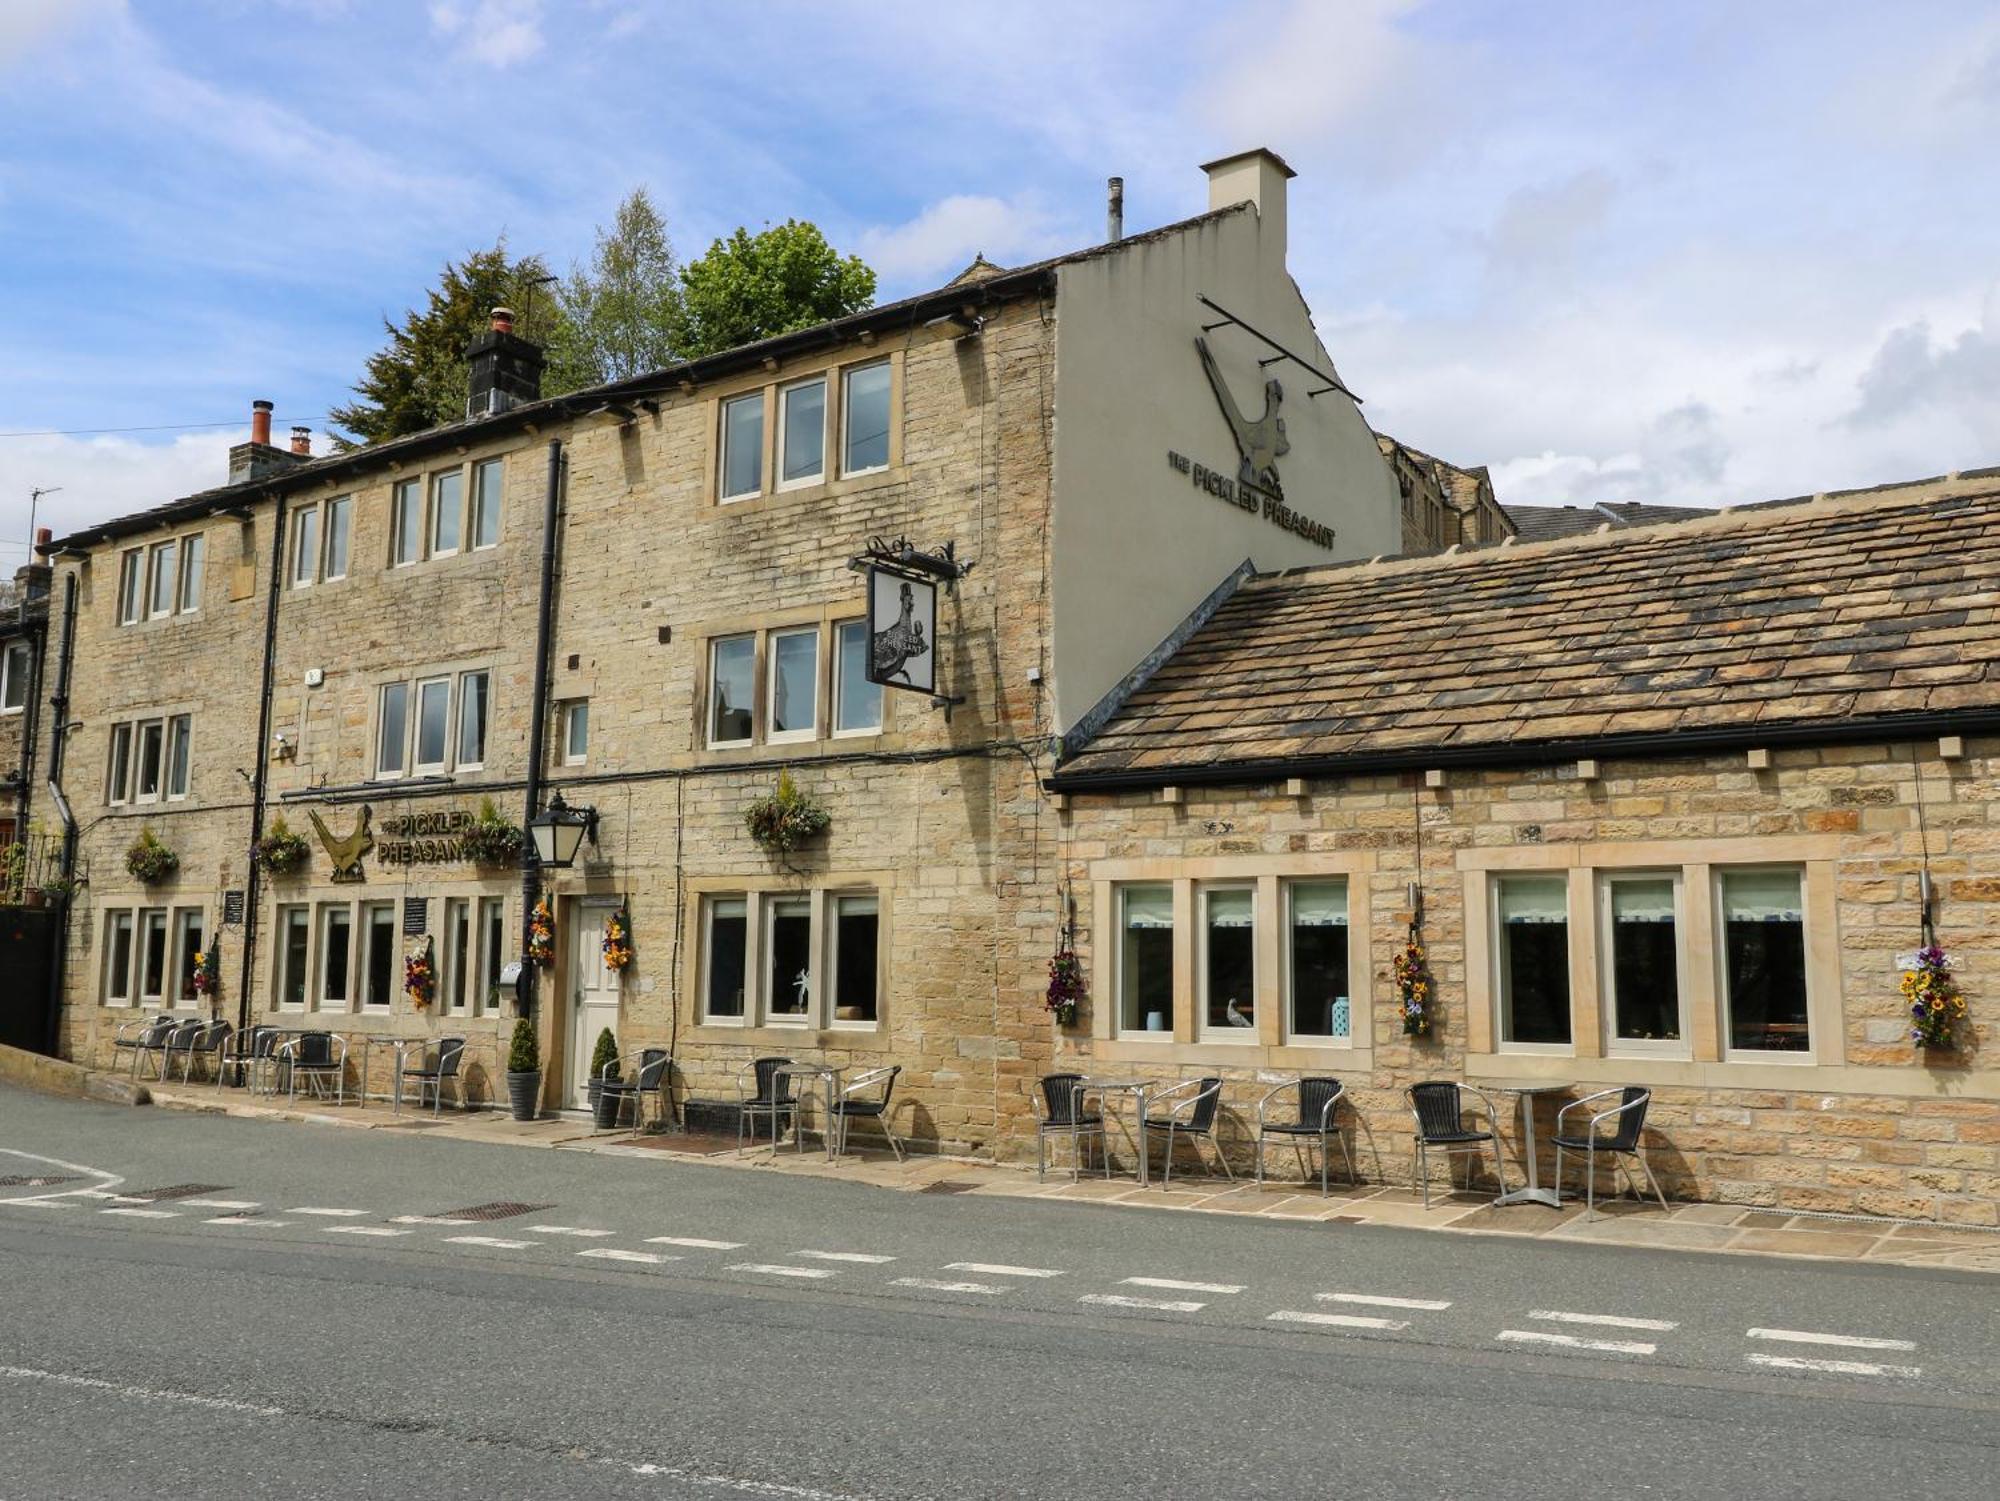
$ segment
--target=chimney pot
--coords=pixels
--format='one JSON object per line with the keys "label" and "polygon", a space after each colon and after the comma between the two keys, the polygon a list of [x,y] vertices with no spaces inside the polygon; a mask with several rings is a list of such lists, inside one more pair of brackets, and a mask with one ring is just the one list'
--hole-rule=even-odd
{"label": "chimney pot", "polygon": [[294,455],[311,456],[311,442],[310,429],[302,425],[294,425],[291,430],[290,450]]}
{"label": "chimney pot", "polygon": [[1124,186],[1122,176],[1113,176],[1108,179],[1107,230],[1107,241],[1115,243],[1121,240],[1123,235],[1123,208]]}
{"label": "chimney pot", "polygon": [[36,529],[34,542],[36,554],[40,557],[46,557],[52,541],[52,528],[45,526],[41,526]]}
{"label": "chimney pot", "polygon": [[271,424],[274,405],[270,400],[259,399],[253,401],[252,427],[251,442],[263,446],[269,446],[271,441]]}
{"label": "chimney pot", "polygon": [[491,329],[496,332],[509,333],[513,332],[514,314],[512,310],[503,306],[493,308],[491,314]]}

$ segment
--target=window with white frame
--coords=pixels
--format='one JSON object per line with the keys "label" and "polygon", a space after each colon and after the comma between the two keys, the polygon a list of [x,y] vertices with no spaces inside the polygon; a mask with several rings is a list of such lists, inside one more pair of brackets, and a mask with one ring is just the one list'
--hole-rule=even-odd
{"label": "window with white frame", "polygon": [[396,909],[394,903],[369,903],[361,908],[362,937],[364,949],[361,971],[361,1001],[364,1009],[380,1011],[389,1009],[399,988],[400,978]]}
{"label": "window with white frame", "polygon": [[151,546],[148,555],[147,611],[149,618],[165,617],[173,613],[176,596],[178,545],[172,540]]}
{"label": "window with white frame", "polygon": [[467,897],[446,898],[444,905],[442,984],[446,1012],[465,1013],[474,1000],[474,987],[471,903]]}
{"label": "window with white frame", "polygon": [[1346,878],[1287,880],[1282,884],[1286,1010],[1289,1037],[1343,1045],[1351,1043],[1353,1029],[1351,1008],[1348,892]]}
{"label": "window with white frame", "polygon": [[163,759],[164,721],[151,720],[139,723],[136,729],[138,750],[133,800],[141,802],[157,801],[160,794]]}
{"label": "window with white frame", "polygon": [[376,778],[389,779],[411,773],[431,775],[453,770],[475,770],[484,766],[491,719],[491,672],[485,668],[453,674],[440,674],[408,682],[388,682],[377,689]]}
{"label": "window with white frame", "polygon": [[31,649],[28,641],[17,639],[6,643],[0,650],[0,713],[15,713],[24,711],[31,693]]}
{"label": "window with white frame", "polygon": [[778,487],[785,490],[821,481],[825,478],[826,400],[827,386],[824,376],[779,388],[780,423],[779,430]]}
{"label": "window with white frame", "polygon": [[738,1024],[746,1020],[748,968],[748,901],[744,895],[711,895],[703,899],[703,974],[701,986],[706,1020]]}
{"label": "window with white frame", "polygon": [[1254,1040],[1256,1036],[1255,999],[1255,887],[1248,885],[1204,884],[1197,888],[1200,950],[1198,957],[1201,1015],[1205,1033],[1222,1040]]}
{"label": "window with white frame", "polygon": [[105,788],[105,801],[113,805],[128,802],[131,792],[131,756],[134,726],[128,722],[111,726]]}
{"label": "window with white frame", "polygon": [[278,1009],[301,1010],[305,1008],[308,990],[311,911],[304,905],[280,906],[277,916],[277,981],[275,993]]}
{"label": "window with white frame", "polygon": [[1679,942],[1680,879],[1677,872],[1605,872],[1599,883],[1604,952],[1600,967],[1600,985],[1605,1004],[1606,1054],[1687,1056]]}
{"label": "window with white frame", "polygon": [[105,954],[102,992],[106,1006],[129,1006],[134,1001],[133,966],[135,947],[135,913],[129,910],[119,910],[106,913],[104,926],[105,938]]}
{"label": "window with white frame", "polygon": [[204,565],[205,539],[201,533],[193,533],[182,539],[178,589],[176,607],[179,613],[191,613],[199,608]]}
{"label": "window with white frame", "polygon": [[189,788],[190,765],[191,715],[182,714],[169,717],[167,721],[167,764],[165,792],[169,801],[185,798]]}
{"label": "window with white frame", "polygon": [[747,745],[753,740],[757,642],[754,634],[718,638],[711,643],[710,663],[708,744],[712,747]]}
{"label": "window with white frame", "polygon": [[496,458],[477,463],[473,469],[473,491],[470,544],[475,551],[497,546],[500,534],[504,472],[504,459]]}
{"label": "window with white frame", "polygon": [[796,630],[776,631],[770,634],[769,704],[767,740],[773,743],[808,740],[816,737],[819,629],[815,626]]}
{"label": "window with white frame", "polygon": [[480,898],[478,912],[479,973],[474,1007],[481,1011],[498,1010],[500,1003],[498,988],[503,970],[508,962],[505,927],[505,902],[501,897]]}
{"label": "window with white frame", "polygon": [[457,722],[456,766],[461,770],[478,768],[484,765],[488,722],[490,676],[485,670],[460,674]]}
{"label": "window with white frame", "polygon": [[123,551],[120,558],[119,586],[117,600],[117,617],[120,624],[132,624],[143,618],[145,606],[143,582],[144,548],[134,548]]}
{"label": "window with white frame", "polygon": [[199,531],[168,540],[123,550],[119,555],[116,617],[121,626],[198,611],[202,592],[205,536]]}
{"label": "window with white frame", "polygon": [[451,682],[449,678],[440,677],[417,682],[415,738],[413,770],[420,774],[444,771],[448,761]]}
{"label": "window with white frame", "polygon": [[880,900],[873,892],[865,893],[838,893],[828,897],[828,954],[826,969],[831,984],[832,1026],[875,1026],[879,1020],[880,956]]}
{"label": "window with white frame", "polygon": [[309,586],[318,581],[320,562],[320,507],[315,503],[296,507],[292,514],[291,565],[291,583],[294,588]]}
{"label": "window with white frame", "polygon": [[377,777],[401,776],[408,770],[407,751],[409,728],[409,685],[401,682],[384,684],[379,692],[376,769]]}
{"label": "window with white frame", "polygon": [[440,557],[455,554],[460,550],[464,518],[464,475],[461,469],[450,469],[434,473],[430,478],[431,556]]}
{"label": "window with white frame", "polygon": [[850,369],[844,373],[844,397],[842,405],[843,451],[842,473],[850,476],[876,472],[888,468],[891,413],[891,368],[887,360]]}
{"label": "window with white frame", "polygon": [[173,962],[175,1006],[191,1009],[200,1003],[201,997],[195,986],[196,957],[202,950],[204,934],[204,912],[198,908],[178,908],[173,913]]}
{"label": "window with white frame", "polygon": [[832,694],[833,716],[832,732],[836,736],[875,733],[880,730],[882,721],[882,688],[867,678],[870,647],[868,627],[865,619],[837,622],[834,628],[835,639],[834,674]]}
{"label": "window with white frame", "polygon": [[1116,920],[1119,928],[1117,976],[1119,1030],[1171,1035],[1174,1027],[1173,888],[1165,882],[1121,885],[1116,890]]}
{"label": "window with white frame", "polygon": [[725,501],[746,498],[761,493],[763,486],[764,415],[765,400],[762,390],[723,401],[720,408],[721,431],[720,498]]}
{"label": "window with white frame", "polygon": [[1494,880],[1495,974],[1498,982],[1499,1042],[1503,1049],[1563,1051],[1571,1045],[1567,893],[1566,877],[1509,875]]}
{"label": "window with white frame", "polygon": [[325,502],[325,520],[321,572],[322,581],[330,582],[345,578],[348,572],[353,506],[352,497],[338,497]]}
{"label": "window with white frame", "polygon": [[1722,971],[1727,1047],[1730,1054],[1805,1053],[1811,1048],[1806,970],[1803,877],[1801,869],[1793,868],[1723,870],[1716,876],[1722,929]]}
{"label": "window with white frame", "polygon": [[320,919],[317,1004],[320,1009],[331,1011],[348,1011],[353,997],[353,912],[347,903],[328,903],[321,906]]}
{"label": "window with white frame", "polygon": [[588,756],[590,719],[590,707],[588,699],[576,699],[560,704],[562,760],[564,765],[576,766],[585,764]]}
{"label": "window with white frame", "polygon": [[807,895],[778,895],[765,898],[764,952],[767,960],[764,995],[766,1019],[775,1024],[806,1024],[812,1009],[811,898]]}
{"label": "window with white frame", "polygon": [[391,490],[391,567],[412,566],[422,559],[425,531],[425,493],[423,481],[417,477],[397,481]]}
{"label": "window with white frame", "polygon": [[139,950],[138,955],[138,988],[141,1005],[160,1006],[165,1002],[170,964],[168,914],[165,909],[141,909],[138,913]]}

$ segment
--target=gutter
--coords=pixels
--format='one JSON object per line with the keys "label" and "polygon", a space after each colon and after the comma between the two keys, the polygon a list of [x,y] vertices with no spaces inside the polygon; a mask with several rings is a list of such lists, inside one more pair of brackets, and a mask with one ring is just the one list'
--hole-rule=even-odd
{"label": "gutter", "polygon": [[1068,793],[1154,789],[1172,786],[1251,784],[1297,778],[1329,778],[1444,769],[1501,769],[1587,759],[1676,758],[1722,751],[1892,741],[1912,741],[1952,734],[2000,734],[2000,707],[1850,719],[1828,725],[1806,724],[1740,727],[1543,741],[1527,744],[1416,747],[1339,756],[1270,757],[1199,765],[1052,774],[1043,784],[1048,791]]}
{"label": "gutter", "polygon": [[265,624],[249,840],[245,851],[248,864],[245,899],[243,948],[238,987],[238,1032],[249,1029],[254,963],[262,870],[253,853],[262,836],[268,780],[270,724],[277,638],[277,615],[282,586],[287,507],[280,505],[273,507],[274,525]]}
{"label": "gutter", "polygon": [[[544,779],[549,663],[552,642],[558,523],[565,462],[561,438],[549,441],[544,512],[530,734],[525,791],[524,833],[540,809]],[[531,1015],[534,1009],[539,976],[527,953],[527,937],[531,914],[541,894],[540,866],[531,839],[524,839],[522,854],[522,977],[530,981],[526,995],[517,994],[517,1015]]]}
{"label": "gutter", "polygon": [[[78,583],[74,569],[66,574],[62,648],[55,691],[49,698],[53,714],[48,790],[63,825],[62,876],[66,883],[73,878],[78,832],[74,816],[61,787],[68,723],[69,693],[73,658]],[[68,923],[73,904],[73,892],[64,895],[57,929],[59,936],[50,970],[46,1016],[45,1052],[51,1057],[58,1057],[68,952]]]}

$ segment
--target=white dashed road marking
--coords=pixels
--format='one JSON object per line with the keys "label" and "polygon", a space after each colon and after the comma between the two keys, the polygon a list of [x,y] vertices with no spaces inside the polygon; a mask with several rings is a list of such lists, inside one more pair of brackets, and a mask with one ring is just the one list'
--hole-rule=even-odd
{"label": "white dashed road marking", "polygon": [[445,1237],[446,1243],[473,1245],[512,1250],[526,1249],[538,1244],[533,1241],[501,1238],[478,1235]]}
{"label": "white dashed road marking", "polygon": [[583,1250],[575,1253],[578,1257],[647,1264],[660,1264],[681,1258],[663,1254],[602,1247]]}
{"label": "white dashed road marking", "polygon": [[1211,1283],[1148,1277],[1128,1277],[1121,1279],[1121,1285],[1137,1286],[1168,1290],[1222,1294],[1235,1294],[1244,1291],[1244,1285]]}
{"label": "white dashed road marking", "polygon": [[745,1243],[730,1242],[719,1240],[669,1236],[649,1237],[647,1244],[665,1244],[697,1249],[730,1250],[742,1249]]}
{"label": "white dashed road marking", "polygon": [[1649,1356],[1656,1353],[1657,1345],[1648,1342],[1588,1339],[1541,1331],[1504,1330],[1495,1337],[1501,1341],[1544,1344],[1567,1349],[1575,1349],[1601,1353]]}
{"label": "white dashed road marking", "polygon": [[1745,1332],[1748,1338],[1795,1343],[1838,1346],[1877,1350],[1914,1351],[1916,1347],[1912,1341],[1781,1329],[1751,1328]]}
{"label": "white dashed road marking", "polygon": [[838,1275],[834,1270],[827,1268],[801,1267],[776,1264],[747,1263],[731,1265],[727,1269],[731,1271],[804,1279],[827,1279]]}
{"label": "white dashed road marking", "polygon": [[1282,1310],[1268,1315],[1267,1321],[1383,1331],[1399,1331],[1409,1328],[1409,1321],[1359,1315],[1331,1314],[1303,1311]]}
{"label": "white dashed road marking", "polygon": [[878,1265],[890,1263],[897,1259],[893,1256],[865,1253],[801,1250],[794,1253],[799,1256],[822,1261]]}
{"label": "white dashed road marking", "polygon": [[319,1207],[299,1207],[286,1211],[294,1214],[320,1217],[343,1218],[362,1217],[370,1212],[362,1209]]}
{"label": "white dashed road marking", "polygon": [[1347,1293],[1316,1293],[1315,1298],[1320,1301],[1424,1311],[1441,1311],[1449,1309],[1453,1304],[1448,1300],[1432,1300]]}
{"label": "white dashed road marking", "polygon": [[99,1210],[100,1214],[150,1218],[165,1218],[178,1217],[177,1212],[154,1209],[126,1208],[108,1208]]}
{"label": "white dashed road marking", "polygon": [[384,1238],[406,1236],[413,1232],[407,1230],[378,1226],[339,1225],[326,1227],[326,1233],[339,1233]]}
{"label": "white dashed road marking", "polygon": [[1059,1270],[1002,1264],[991,1264],[967,1262],[947,1263],[946,1270],[969,1272],[986,1275],[1044,1279],[1057,1277],[1065,1274]]}
{"label": "white dashed road marking", "polygon": [[212,1225],[278,1227],[290,1225],[291,1221],[264,1218],[255,1216],[238,1214],[205,1219],[203,1223]]}
{"label": "white dashed road marking", "polygon": [[1852,1360],[1820,1359],[1753,1353],[1746,1357],[1751,1363],[1768,1368],[1811,1371],[1819,1373],[1916,1379],[1923,1374],[1920,1367],[1885,1364]]}
{"label": "white dashed road marking", "polygon": [[892,1279],[890,1285],[933,1291],[982,1294],[1002,1294],[1010,1290],[1006,1287],[967,1281],[955,1281],[910,1277]]}
{"label": "white dashed road marking", "polygon": [[1530,1312],[1529,1317],[1538,1320],[1657,1332],[1668,1332],[1678,1327],[1678,1322],[1635,1317],[1586,1314],[1553,1310],[1538,1310]]}
{"label": "white dashed road marking", "polygon": [[1110,1294],[1087,1294],[1078,1299],[1079,1303],[1101,1306],[1184,1313],[1194,1313],[1205,1307],[1205,1303],[1196,1301],[1151,1299]]}
{"label": "white dashed road marking", "polygon": [[584,1238],[601,1238],[611,1236],[614,1232],[601,1229],[555,1225],[540,1224],[523,1227],[525,1233],[533,1234],[556,1235]]}
{"label": "white dashed road marking", "polygon": [[394,1224],[437,1226],[459,1226],[479,1223],[475,1220],[445,1216],[404,1215],[392,1217],[390,1222]]}
{"label": "white dashed road marking", "polygon": [[191,1198],[182,1201],[186,1207],[216,1209],[236,1211],[252,1210],[259,1207],[259,1201],[242,1201],[201,1198]]}

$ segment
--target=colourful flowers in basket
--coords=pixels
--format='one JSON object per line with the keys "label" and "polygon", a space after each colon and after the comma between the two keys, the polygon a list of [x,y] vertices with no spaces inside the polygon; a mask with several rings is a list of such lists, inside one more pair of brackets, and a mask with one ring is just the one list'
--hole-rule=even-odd
{"label": "colourful flowers in basket", "polygon": [[1049,962],[1046,1006],[1060,1025],[1072,1025],[1076,1019],[1077,1009],[1086,989],[1082,967],[1077,955],[1065,942]]}
{"label": "colourful flowers in basket", "polygon": [[626,909],[621,905],[605,921],[602,942],[603,959],[607,969],[618,973],[630,966],[634,958],[634,950],[630,935],[630,922]]}
{"label": "colourful flowers in basket", "polygon": [[194,957],[190,982],[196,996],[213,997],[219,990],[219,978],[217,971],[219,955],[212,944],[207,948],[197,951]]}
{"label": "colourful flowers in basket", "polygon": [[1951,959],[1939,946],[1932,944],[1917,951],[1915,968],[1904,971],[1900,983],[1900,993],[1912,1017],[1911,1040],[1926,1047],[1953,1048],[1958,1045],[1957,1031],[1967,1012],[1966,1002],[1951,974]]}
{"label": "colourful flowers in basket", "polygon": [[427,1007],[435,997],[436,975],[428,940],[422,949],[406,956],[404,967],[404,987],[413,1005],[419,1009]]}
{"label": "colourful flowers in basket", "polygon": [[543,896],[538,900],[529,917],[527,936],[527,957],[530,962],[544,968],[552,966],[555,960],[555,949],[553,916],[547,897]]}
{"label": "colourful flowers in basket", "polygon": [[1424,949],[1414,935],[1394,959],[1394,977],[1399,995],[1399,1005],[1404,1035],[1417,1037],[1429,1036],[1433,1025],[1431,980],[1427,971]]}

